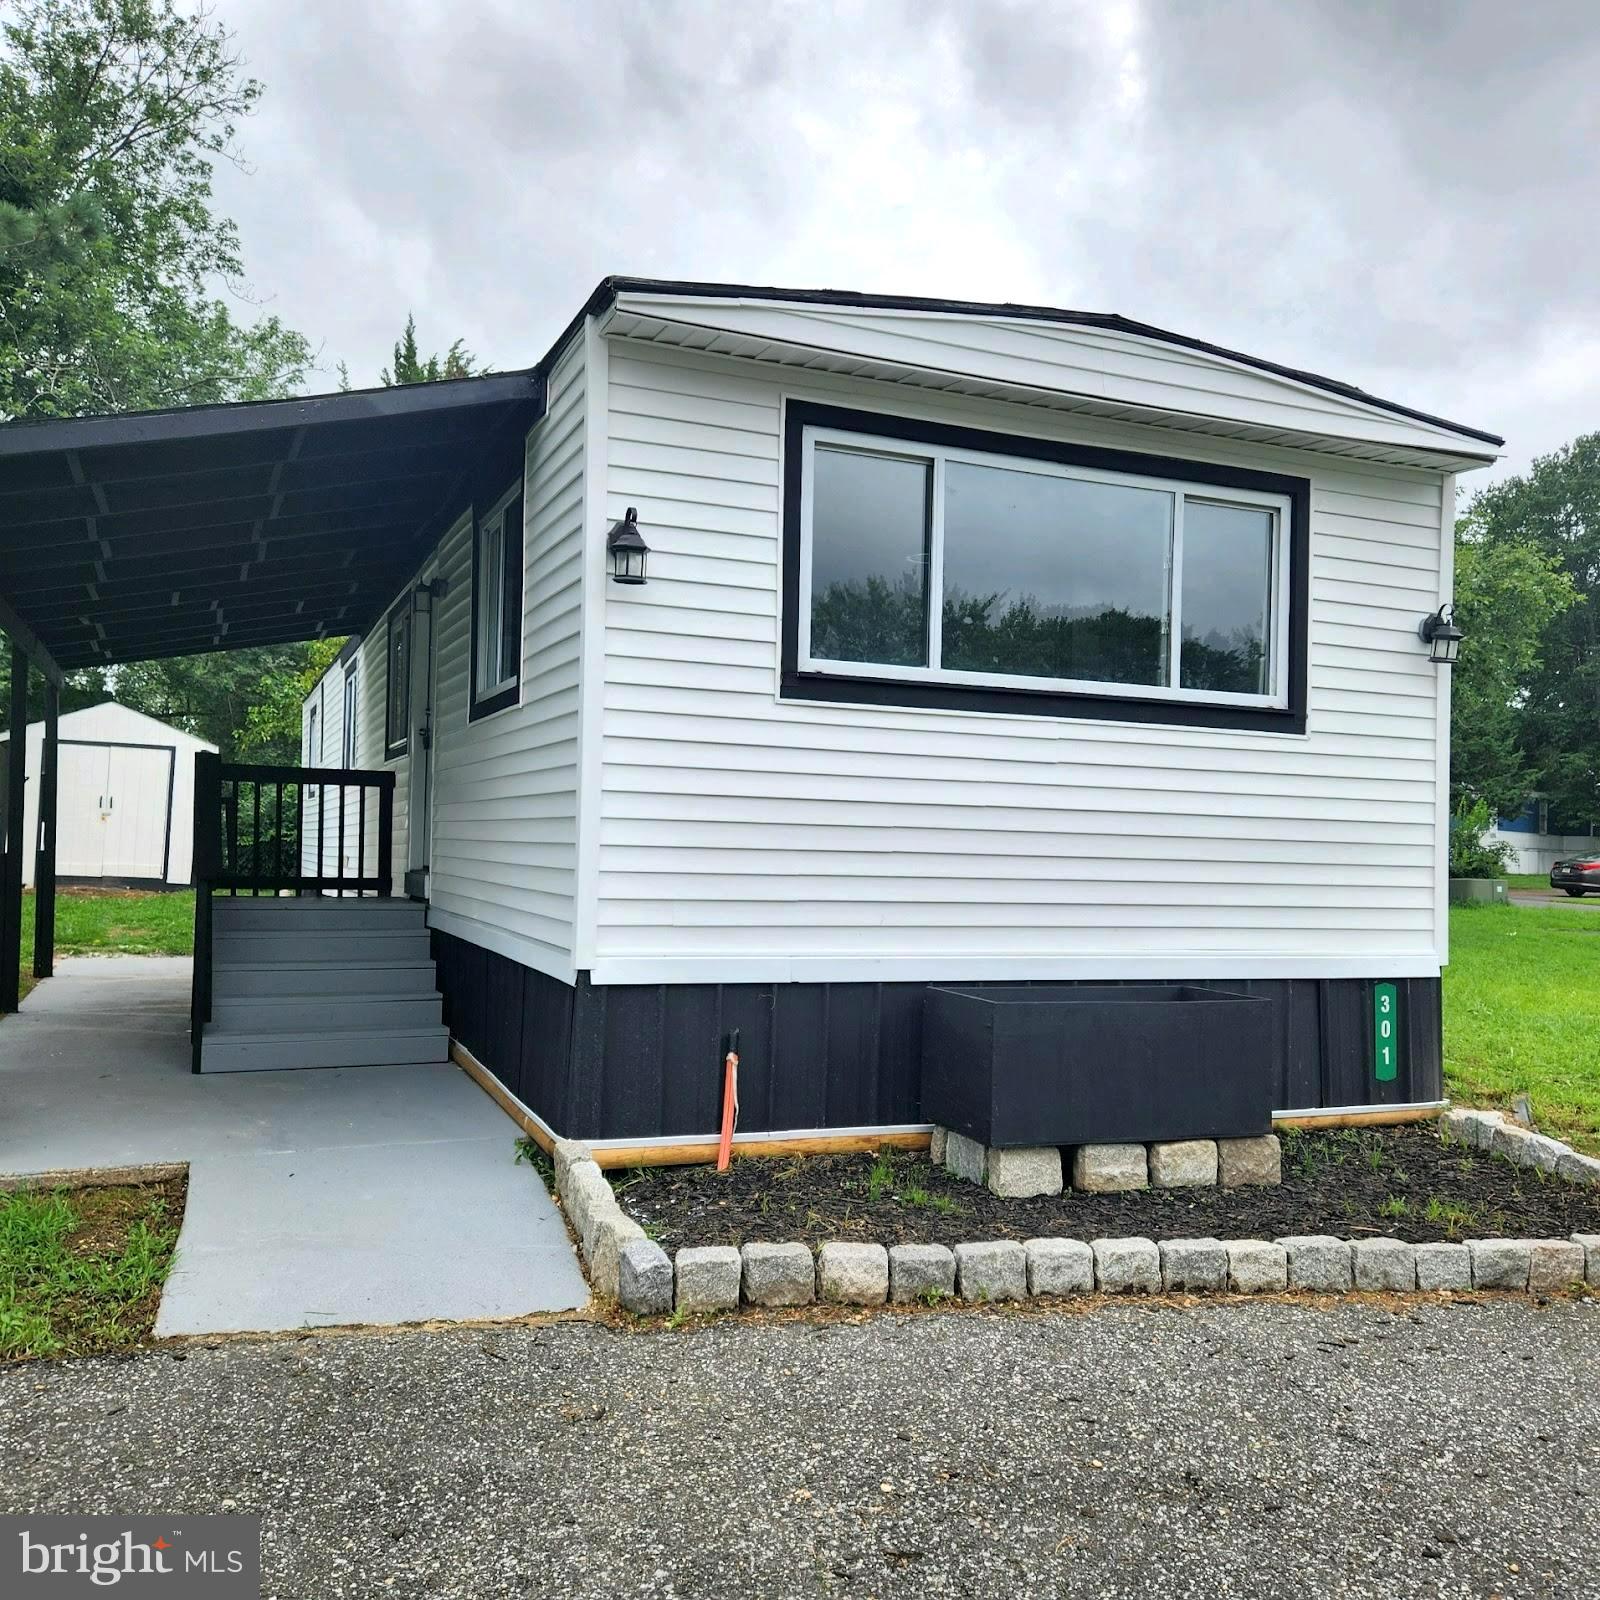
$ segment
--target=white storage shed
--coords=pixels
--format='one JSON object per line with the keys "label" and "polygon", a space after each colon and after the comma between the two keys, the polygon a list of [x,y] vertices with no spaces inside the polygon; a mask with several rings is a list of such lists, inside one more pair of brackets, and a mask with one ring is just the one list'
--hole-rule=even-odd
{"label": "white storage shed", "polygon": [[[194,757],[198,751],[216,752],[215,745],[126,706],[110,701],[60,716],[57,843],[57,877],[60,882],[103,882],[153,887],[181,887],[191,882]],[[44,724],[36,721],[27,728],[27,766],[24,883],[32,885],[36,863],[32,843],[38,839],[37,799]]]}

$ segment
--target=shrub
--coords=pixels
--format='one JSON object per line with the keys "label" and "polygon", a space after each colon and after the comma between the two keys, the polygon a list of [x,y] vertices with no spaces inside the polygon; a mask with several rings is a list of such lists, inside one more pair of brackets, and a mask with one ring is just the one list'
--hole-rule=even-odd
{"label": "shrub", "polygon": [[1496,878],[1505,876],[1512,849],[1503,842],[1487,842],[1483,836],[1493,824],[1493,816],[1486,802],[1480,799],[1469,805],[1464,801],[1458,802],[1451,824],[1449,851],[1449,875],[1454,878]]}

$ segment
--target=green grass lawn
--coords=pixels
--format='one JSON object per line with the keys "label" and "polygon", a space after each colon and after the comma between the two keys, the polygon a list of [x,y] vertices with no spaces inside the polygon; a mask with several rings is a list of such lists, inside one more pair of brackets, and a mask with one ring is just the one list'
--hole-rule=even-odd
{"label": "green grass lawn", "polygon": [[1600,1154],[1600,913],[1572,906],[1458,906],[1451,909],[1450,962],[1443,978],[1446,1092],[1462,1103],[1506,1107],[1515,1093],[1527,1091],[1540,1127],[1589,1151]]}
{"label": "green grass lawn", "polygon": [[20,1358],[83,1355],[127,1348],[144,1340],[153,1326],[163,1284],[169,1269],[183,1211],[184,1179],[173,1179],[151,1184],[0,1194],[0,1361]]}
{"label": "green grass lawn", "polygon": [[[194,892],[190,890],[162,893],[143,891],[86,891],[68,887],[57,890],[55,951],[58,956],[91,953],[141,955],[190,955],[193,947]],[[24,896],[21,948],[21,993],[24,998],[36,984],[32,972],[36,901],[31,889]]]}
{"label": "green grass lawn", "polygon": [[[110,953],[144,955],[187,955],[192,953],[194,900],[193,890],[165,893],[129,891],[85,893],[70,889],[58,890],[56,906],[56,950],[58,954]],[[31,892],[24,899],[23,940],[24,965],[30,964],[34,929],[35,899]]]}

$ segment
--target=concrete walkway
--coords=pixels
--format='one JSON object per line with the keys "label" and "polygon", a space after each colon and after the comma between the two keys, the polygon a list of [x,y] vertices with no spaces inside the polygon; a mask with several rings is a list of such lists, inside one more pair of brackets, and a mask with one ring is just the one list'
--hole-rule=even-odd
{"label": "concrete walkway", "polygon": [[61,961],[15,1016],[0,1021],[0,1174],[31,1173],[174,1161],[190,1163],[186,1217],[155,1330],[159,1335],[518,1316],[583,1306],[589,1296],[563,1224],[535,1171],[514,1164],[515,1125],[458,1068],[433,1065],[195,1075],[189,1071],[187,959],[81,957]]}

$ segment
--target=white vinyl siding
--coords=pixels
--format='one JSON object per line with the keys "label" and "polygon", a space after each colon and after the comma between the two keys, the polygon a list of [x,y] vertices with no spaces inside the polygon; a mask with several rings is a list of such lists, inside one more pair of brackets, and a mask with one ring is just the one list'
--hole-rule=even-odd
{"label": "white vinyl siding", "polygon": [[521,688],[518,704],[475,723],[469,720],[472,575],[471,524],[462,522],[440,547],[438,570],[449,586],[436,611],[434,818],[430,878],[430,923],[540,970],[572,977],[578,770],[578,679],[582,590],[584,417],[584,371],[580,339],[551,372],[547,413],[529,436],[522,506],[524,565]]}
{"label": "white vinyl siding", "polygon": [[[1494,446],[1347,395],[1208,352],[1119,330],[983,315],[661,295],[632,291],[619,296],[617,319],[622,328],[662,342],[768,361],[799,358],[813,370],[868,375],[892,369],[899,383],[997,396],[1012,391],[1039,403],[1111,418],[1142,416],[1165,427],[1269,440],[1292,432],[1317,437],[1328,452],[1390,450],[1394,459],[1413,459],[1423,452],[1456,452],[1488,462],[1496,455]],[[1180,452],[1148,442],[1142,448],[1172,454]]]}
{"label": "white vinyl siding", "polygon": [[[339,831],[341,799],[338,787],[318,785],[305,788],[302,803],[300,853],[302,871],[314,871],[321,841],[322,874],[332,876],[342,871],[353,876],[357,870],[360,841],[359,801],[352,791],[343,795],[344,831],[342,856]],[[302,766],[328,768],[362,764],[347,762],[346,675],[359,672],[359,653],[329,665],[304,702],[301,752]],[[377,806],[371,802],[366,822],[366,854],[369,870],[376,870]],[[358,705],[356,720],[358,736],[361,718]]]}
{"label": "white vinyl siding", "polygon": [[[606,593],[605,689],[596,882],[595,981],[901,977],[1409,975],[1436,972],[1444,932],[1437,926],[1439,679],[1414,631],[1441,594],[1441,474],[1106,422],[618,340],[610,342],[607,518],[634,504],[652,553],[649,584]],[[1309,728],[1304,736],[981,713],[790,703],[777,698],[782,397],[1301,476],[1312,480]],[[1263,411],[1259,395],[1238,395],[1238,374],[1190,355],[1093,339],[1095,360],[1137,367],[1196,406]],[[978,340],[1039,366],[1061,361],[1068,342],[1048,330],[947,320],[930,327],[941,344]],[[1325,412],[1341,401],[1299,392],[1282,402]]]}

